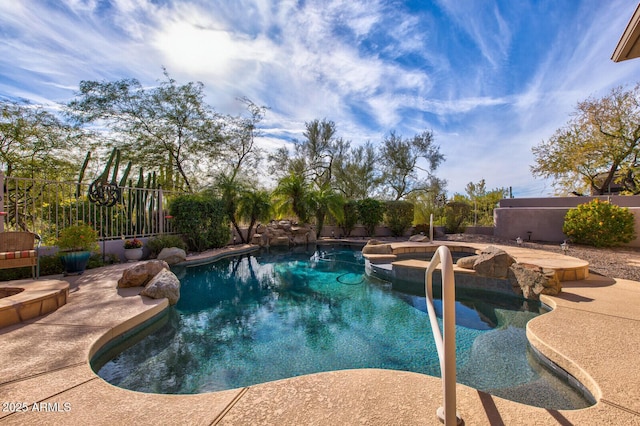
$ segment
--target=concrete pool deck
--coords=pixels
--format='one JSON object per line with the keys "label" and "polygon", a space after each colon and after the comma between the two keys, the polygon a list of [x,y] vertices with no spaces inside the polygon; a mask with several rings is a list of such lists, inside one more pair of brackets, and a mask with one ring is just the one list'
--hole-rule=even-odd
{"label": "concrete pool deck", "polygon": [[[80,277],[46,277],[70,282],[68,302],[50,314],[0,329],[0,424],[30,424],[80,425],[84,424],[323,425],[345,424],[388,425],[441,424],[434,414],[443,401],[441,379],[414,373],[382,370],[350,370],[316,374],[220,392],[195,395],[165,395],[138,393],[118,388],[105,382],[90,369],[89,360],[99,346],[165,309],[169,303],[138,296],[142,288],[116,289],[117,280],[130,263],[87,271]],[[512,402],[457,384],[458,412],[467,425],[640,425],[640,351],[640,283],[592,275],[585,280],[563,282],[563,292],[557,297],[542,297],[555,310],[528,322],[527,335],[535,347],[582,382],[597,399],[596,405],[582,410],[549,410]],[[528,253],[531,258],[541,257],[562,265],[563,255],[545,252]],[[505,247],[510,253],[515,248]]]}

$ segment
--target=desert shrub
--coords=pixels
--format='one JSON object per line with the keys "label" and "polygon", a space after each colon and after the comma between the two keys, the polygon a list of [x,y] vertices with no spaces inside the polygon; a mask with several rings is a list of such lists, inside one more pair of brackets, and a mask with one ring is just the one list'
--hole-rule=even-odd
{"label": "desert shrub", "polygon": [[471,211],[471,206],[467,203],[459,201],[450,201],[445,206],[445,233],[462,233],[465,229],[464,223]]}
{"label": "desert shrub", "polygon": [[186,250],[186,245],[182,239],[182,237],[178,235],[161,235],[149,239],[146,244],[146,246],[149,251],[152,258],[155,258],[162,250],[164,248],[176,247],[181,249]]}
{"label": "desert shrub", "polygon": [[385,208],[383,202],[370,198],[366,198],[357,202],[358,215],[360,223],[364,226],[368,236],[374,236],[375,232],[375,227],[383,220]]}
{"label": "desert shrub", "polygon": [[189,194],[178,197],[171,203],[170,212],[173,217],[176,231],[184,236],[185,241],[189,250],[199,252],[209,249],[223,247],[228,243],[231,235],[228,216],[223,201],[207,194]]}
{"label": "desert shrub", "polygon": [[567,212],[563,226],[563,233],[572,241],[597,247],[610,247],[630,242],[635,238],[634,217],[629,209],[596,199],[588,203],[581,204]]}
{"label": "desert shrub", "polygon": [[407,201],[397,200],[399,201],[386,201],[384,218],[387,225],[393,237],[402,237],[411,226],[414,216],[414,204]]}

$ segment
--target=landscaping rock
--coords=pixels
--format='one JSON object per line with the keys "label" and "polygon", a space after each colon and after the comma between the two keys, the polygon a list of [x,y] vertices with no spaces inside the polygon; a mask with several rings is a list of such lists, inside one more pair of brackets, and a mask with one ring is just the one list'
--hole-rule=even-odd
{"label": "landscaping rock", "polygon": [[472,255],[470,256],[462,257],[456,261],[456,265],[461,268],[473,270],[475,262],[479,257],[478,255]]}
{"label": "landscaping rock", "polygon": [[169,266],[165,261],[159,260],[150,261],[138,264],[129,268],[124,271],[122,276],[118,281],[117,288],[126,288],[146,285],[154,276],[164,269],[168,270]]}
{"label": "landscaping rock", "polygon": [[561,284],[556,274],[555,270],[542,268],[536,265],[520,263],[515,263],[509,269],[509,280],[513,288],[515,293],[519,294],[528,299],[539,300],[540,294],[552,295],[556,295],[560,293],[562,288]]}
{"label": "landscaping rock", "polygon": [[409,241],[414,242],[429,242],[429,237],[425,235],[417,234],[416,235],[412,235],[409,239]]}
{"label": "landscaping rock", "polygon": [[493,246],[486,247],[488,248],[483,249],[474,262],[473,268],[477,273],[478,275],[495,278],[500,278],[507,279],[509,268],[516,260],[503,250]]}
{"label": "landscaping rock", "polygon": [[384,244],[377,240],[372,239],[368,241],[368,243],[363,247],[362,252],[364,254],[392,254],[393,250],[389,244]]}
{"label": "landscaping rock", "polygon": [[172,265],[180,263],[186,261],[186,252],[182,249],[175,247],[169,248],[163,248],[157,257],[158,260],[164,260],[167,264]]}
{"label": "landscaping rock", "polygon": [[306,225],[294,225],[289,221],[281,221],[277,222],[273,221],[268,225],[259,225],[256,229],[256,233],[251,240],[251,243],[262,246],[279,246],[302,245],[313,243],[317,240],[315,231],[312,226]]}
{"label": "landscaping rock", "polygon": [[167,269],[161,271],[156,275],[152,279],[141,293],[141,295],[149,297],[154,299],[158,299],[166,297],[169,301],[169,305],[175,305],[180,297],[180,282],[176,275]]}
{"label": "landscaping rock", "polygon": [[269,239],[269,245],[272,246],[289,246],[290,240],[288,236],[277,236]]}

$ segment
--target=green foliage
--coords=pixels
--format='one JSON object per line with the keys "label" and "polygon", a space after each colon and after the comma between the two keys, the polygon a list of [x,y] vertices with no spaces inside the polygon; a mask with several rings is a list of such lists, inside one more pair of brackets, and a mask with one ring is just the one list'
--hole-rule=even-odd
{"label": "green foliage", "polygon": [[399,201],[386,201],[384,217],[386,224],[394,237],[399,237],[404,235],[407,230],[411,227],[414,216],[414,204],[407,201],[397,200]]}
{"label": "green foliage", "polygon": [[465,229],[464,223],[468,218],[473,208],[468,203],[461,201],[449,201],[445,207],[445,233],[462,233]]}
{"label": "green foliage", "polygon": [[383,202],[370,198],[365,198],[367,199],[357,201],[357,207],[360,223],[364,226],[368,236],[374,236],[375,232],[375,227],[383,220],[385,207]]}
{"label": "green foliage", "polygon": [[434,185],[430,191],[418,191],[411,194],[405,199],[414,204],[414,224],[430,224],[431,216],[433,215],[434,224],[439,222],[443,224],[444,208],[446,201],[446,194],[443,187],[442,188],[443,182],[439,182],[439,185]]}
{"label": "green foliage", "polygon": [[501,199],[508,197],[509,193],[508,189],[504,188],[498,188],[488,191],[486,187],[485,179],[483,178],[477,183],[469,182],[465,188],[466,196],[458,194],[454,197],[454,201],[466,201],[472,208],[468,222],[471,224],[482,226],[494,226],[493,211]]}
{"label": "green foliage", "polygon": [[60,233],[57,242],[57,247],[62,251],[99,251],[99,247],[97,241],[99,237],[97,232],[91,226],[82,224],[66,227]]}
{"label": "green foliage", "polygon": [[273,192],[275,210],[280,215],[294,214],[301,223],[308,223],[312,212],[313,206],[311,198],[311,190],[310,186],[305,180],[303,176],[296,174],[291,174],[279,180],[276,188]]}
{"label": "green foliage", "polygon": [[173,182],[165,182],[165,187],[169,189],[185,186],[189,192],[195,190],[196,178],[193,171],[204,166],[209,165],[221,155],[224,139],[221,134],[217,114],[204,101],[204,87],[202,83],[191,82],[179,86],[164,69],[165,80],[150,88],[145,88],[137,79],[124,79],[112,82],[96,81],[81,81],[77,98],[68,104],[69,109],[80,124],[99,122],[107,128],[109,132],[119,134],[121,147],[136,164],[143,164],[147,167],[166,167],[168,159],[170,169],[176,171],[179,176],[172,176]]}
{"label": "green foliage", "polygon": [[184,236],[189,250],[200,252],[209,249],[223,247],[229,242],[230,236],[229,222],[224,202],[209,195],[203,194],[190,194],[177,197],[171,204],[170,212],[174,219],[175,230]]}
{"label": "green foliage", "polygon": [[627,91],[620,87],[613,88],[608,95],[598,99],[590,98],[579,102],[574,113],[566,125],[558,129],[550,139],[532,148],[536,163],[532,168],[532,173],[537,176],[554,179],[554,185],[560,193],[578,192],[582,193],[603,194],[608,192],[613,183],[619,184],[627,193],[640,194],[640,172],[637,159],[640,154],[640,133],[638,125],[640,121],[640,82]]}
{"label": "green foliage", "polygon": [[81,131],[64,123],[53,114],[26,102],[15,102],[0,100],[0,165],[7,176],[38,178],[53,180],[71,180],[77,171],[77,161],[71,148],[82,148],[84,144]]}
{"label": "green foliage", "polygon": [[342,217],[343,212],[342,207],[344,203],[343,197],[326,184],[317,190],[310,192],[310,199],[316,220],[316,236],[319,237],[324,226],[325,218],[329,215],[339,221]]}
{"label": "green foliage", "polygon": [[348,142],[338,139],[336,147],[336,153],[332,163],[332,171],[334,178],[334,186],[346,199],[353,200],[358,200],[363,199],[374,193],[376,187],[380,182],[380,177],[376,167],[377,163],[375,149],[372,143],[368,142],[363,145],[352,148]]}
{"label": "green foliage", "polygon": [[[433,174],[445,157],[439,152],[439,147],[433,143],[433,132],[425,131],[421,134],[417,134],[411,139],[404,139],[393,132],[384,140],[381,146],[379,155],[383,172],[382,181],[385,187],[384,192],[394,200],[399,200],[416,191],[422,191],[429,190],[436,186],[441,187],[442,183]],[[418,162],[426,159],[427,169],[419,167]],[[419,170],[427,173],[427,179],[421,179],[418,175]]]}
{"label": "green foliage", "polygon": [[597,247],[610,247],[630,242],[635,238],[634,217],[628,208],[623,208],[613,204],[596,199],[591,202],[582,204],[568,211],[563,226],[563,233],[576,243],[588,244]]}
{"label": "green foliage", "polygon": [[149,251],[152,258],[155,258],[161,252],[163,248],[167,248],[176,247],[185,250],[187,249],[186,245],[183,240],[179,235],[160,235],[153,238],[148,239],[146,246]]}
{"label": "green foliage", "polygon": [[344,236],[349,237],[356,224],[358,223],[358,211],[357,202],[352,200],[348,200],[343,205],[343,214],[342,219],[338,221],[338,224],[341,228]]}

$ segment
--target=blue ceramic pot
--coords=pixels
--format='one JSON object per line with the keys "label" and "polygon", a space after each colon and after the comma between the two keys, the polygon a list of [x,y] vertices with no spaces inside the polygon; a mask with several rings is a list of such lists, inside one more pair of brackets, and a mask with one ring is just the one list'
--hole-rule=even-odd
{"label": "blue ceramic pot", "polygon": [[65,270],[64,275],[78,275],[82,274],[85,270],[91,253],[88,251],[80,251],[78,252],[71,252],[63,253],[61,257]]}

